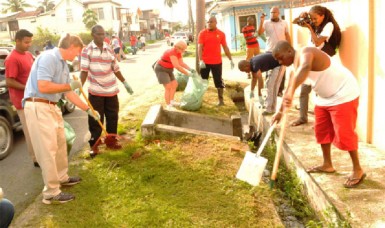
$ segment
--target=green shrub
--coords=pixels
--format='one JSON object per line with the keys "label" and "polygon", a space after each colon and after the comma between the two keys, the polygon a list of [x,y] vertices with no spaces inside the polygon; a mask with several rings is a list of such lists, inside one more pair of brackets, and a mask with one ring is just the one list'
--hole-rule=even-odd
{"label": "green shrub", "polygon": [[89,44],[93,39],[93,38],[90,32],[86,33],[80,33],[78,34],[79,36],[82,40],[85,45]]}

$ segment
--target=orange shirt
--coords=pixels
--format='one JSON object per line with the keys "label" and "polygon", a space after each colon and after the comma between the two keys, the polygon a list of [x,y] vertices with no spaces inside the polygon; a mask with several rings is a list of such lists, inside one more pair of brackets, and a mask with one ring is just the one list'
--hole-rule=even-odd
{"label": "orange shirt", "polygon": [[165,51],[162,56],[158,63],[159,64],[164,67],[167,68],[174,68],[174,67],[171,62],[170,56],[176,56],[178,60],[182,58],[182,54],[177,52],[175,47]]}
{"label": "orange shirt", "polygon": [[200,32],[198,40],[198,44],[203,44],[202,59],[206,64],[218,64],[222,63],[221,48],[221,44],[223,47],[227,46],[226,42],[226,38],[224,33],[218,29],[211,31],[209,29],[205,29]]}
{"label": "orange shirt", "polygon": [[254,48],[259,46],[258,42],[256,37],[254,37],[255,29],[255,27],[251,25],[250,26],[246,25],[246,26],[242,28],[242,32],[246,41],[247,48]]}

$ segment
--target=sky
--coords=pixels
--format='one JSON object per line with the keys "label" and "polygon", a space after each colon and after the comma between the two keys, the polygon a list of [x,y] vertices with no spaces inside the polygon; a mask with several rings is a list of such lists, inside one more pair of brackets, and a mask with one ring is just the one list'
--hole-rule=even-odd
{"label": "sky", "polygon": [[[114,0],[121,3],[123,7],[134,8],[132,9],[139,8],[144,10],[152,8],[155,9],[159,9],[160,17],[168,21],[176,21],[174,22],[180,21],[183,23],[187,23],[188,19],[188,11],[187,0],[176,0],[179,2],[171,8],[164,5],[164,0]],[[24,0],[28,3],[34,6],[39,5],[40,0]],[[192,8],[193,13],[193,17],[195,18],[196,4],[196,0],[191,0],[193,9]],[[5,0],[0,0],[0,4],[7,1]],[[60,0],[53,0],[54,2],[58,2]]]}

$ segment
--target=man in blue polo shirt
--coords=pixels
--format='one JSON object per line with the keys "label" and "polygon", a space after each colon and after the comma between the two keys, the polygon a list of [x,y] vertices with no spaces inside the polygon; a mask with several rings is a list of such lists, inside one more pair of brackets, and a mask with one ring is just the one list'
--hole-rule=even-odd
{"label": "man in blue polo shirt", "polygon": [[[65,203],[75,198],[72,194],[61,192],[60,186],[70,186],[79,183],[82,178],[68,176],[68,161],[63,117],[60,109],[56,104],[64,93],[69,100],[78,107],[86,112],[90,115],[93,115],[89,108],[79,97],[73,90],[80,88],[82,86],[80,81],[76,80],[70,80],[69,70],[66,61],[72,61],[75,57],[79,55],[83,47],[83,41],[77,36],[72,36],[68,34],[59,41],[59,47],[44,52],[34,61],[25,89],[23,101],[24,110],[29,133],[31,137],[32,145],[35,152],[37,160],[41,168],[44,183],[43,196],[43,203],[47,204],[56,203]],[[100,118],[97,116],[93,116],[95,119]]]}

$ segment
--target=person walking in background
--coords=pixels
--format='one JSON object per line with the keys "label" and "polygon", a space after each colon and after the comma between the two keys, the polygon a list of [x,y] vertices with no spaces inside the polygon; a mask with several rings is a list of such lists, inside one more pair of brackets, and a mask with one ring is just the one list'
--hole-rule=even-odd
{"label": "person walking in background", "polygon": [[158,79],[158,82],[163,85],[165,89],[165,93],[164,95],[167,107],[167,109],[171,109],[172,106],[178,105],[178,103],[174,101],[174,97],[176,90],[178,86],[178,82],[176,81],[173,73],[173,69],[176,69],[185,75],[188,76],[193,73],[195,73],[195,70],[191,68],[185,63],[183,62],[182,53],[187,49],[187,45],[184,40],[179,40],[174,46],[174,47],[170,49],[165,51],[161,57],[156,63],[154,67],[154,70]]}
{"label": "person walking in background", "polygon": [[[270,20],[265,20],[265,16],[263,13],[260,18],[260,22],[258,30],[258,35],[265,33],[266,39],[266,45],[265,52],[271,52],[273,48],[279,40],[280,41],[285,40],[291,43],[291,38],[290,36],[287,22],[280,18],[280,12],[279,7],[275,6],[270,9]],[[285,78],[284,73],[280,84],[278,86],[280,87],[278,94],[282,94],[284,88]],[[267,87],[268,92],[273,90],[277,86],[275,82],[270,84],[271,87]],[[272,98],[268,96],[266,101],[271,103],[270,98]],[[280,72],[278,69],[273,72],[276,73]],[[267,111],[272,111],[270,114],[274,113],[272,109]]]}
{"label": "person walking in background", "polygon": [[[260,49],[256,34],[255,25],[255,21],[253,17],[249,16],[247,19],[247,25],[242,28],[242,32],[246,42],[246,60],[250,60],[252,57],[257,55],[260,53]],[[263,83],[263,80],[261,76],[260,80],[258,77],[258,83]],[[250,73],[248,73],[248,78],[251,78]]]}
{"label": "person walking in background", "polygon": [[364,179],[366,175],[360,164],[358,152],[358,137],[355,131],[357,118],[357,112],[359,101],[360,90],[356,79],[352,73],[340,63],[332,60],[326,53],[315,47],[305,47],[297,52],[287,41],[279,41],[273,50],[273,56],[279,63],[287,66],[294,65],[294,74],[291,78],[287,89],[283,99],[281,109],[272,117],[272,122],[279,121],[282,117],[282,112],[285,112],[291,107],[295,90],[308,78],[314,90],[318,95],[315,101],[315,121],[314,128],[316,140],[321,146],[323,157],[323,165],[313,167],[307,170],[308,173],[335,173],[331,158],[331,145],[332,143],[340,150],[348,151],[352,160],[353,168],[352,173],[344,183],[344,187],[349,188],[357,187]]}
{"label": "person walking in background", "polygon": [[24,96],[24,91],[30,72],[32,65],[34,61],[34,56],[28,51],[32,44],[32,40],[33,34],[27,30],[23,29],[17,31],[15,35],[15,48],[8,56],[5,60],[5,69],[6,83],[9,90],[9,95],[12,103],[16,109],[21,123],[27,146],[27,149],[35,167],[39,167],[32,145],[31,140],[26,122],[24,111],[22,105],[22,100]]}
{"label": "person walking in background", "polygon": [[132,54],[134,55],[136,54],[137,46],[137,37],[132,33],[130,37],[130,45],[132,50]]}
{"label": "person walking in background", "polygon": [[[316,5],[310,9],[309,13],[305,12],[293,21],[293,23],[309,29],[310,34],[311,38],[309,45],[320,49],[326,53],[330,56],[334,56],[339,45],[341,40],[341,33],[340,28],[333,15],[330,10],[322,6]],[[300,97],[299,96],[300,103],[299,107],[300,111],[300,116],[298,119],[291,123],[291,126],[297,126],[308,123],[308,111],[309,95],[311,91],[311,85],[305,81],[301,86]]]}
{"label": "person walking in background", "polygon": [[111,45],[114,52],[114,55],[117,60],[118,61],[120,62],[121,61],[120,54],[120,46],[118,38],[114,35],[112,36]]}
{"label": "person walking in background", "polygon": [[[88,92],[88,99],[97,112],[98,111],[101,117],[101,122],[104,123],[104,116],[106,119],[106,129],[108,133],[117,135],[119,107],[118,92],[119,94],[117,79],[123,83],[128,93],[133,94],[133,90],[123,76],[120,71],[119,65],[114,57],[114,52],[110,46],[103,42],[105,34],[104,28],[99,25],[92,26],[91,33],[93,39],[83,50],[81,54],[81,79],[83,86],[87,78],[89,83]],[[96,156],[99,152],[96,144],[102,132],[102,130],[97,121],[92,118],[88,118],[89,130],[91,134],[91,139],[88,141],[91,148],[90,155],[92,157]],[[108,136],[105,140],[106,146],[111,149],[121,149],[122,147],[118,142],[115,136]]]}
{"label": "person walking in background", "polygon": [[3,194],[4,194],[2,189],[0,186],[0,228],[8,228],[10,225],[13,219],[15,211],[14,206],[10,200],[3,198]]}
{"label": "person walking in background", "polygon": [[145,51],[146,41],[145,35],[143,33],[140,37],[141,47],[143,51]]}
{"label": "person walking in background", "polygon": [[223,95],[225,86],[222,77],[222,66],[221,45],[231,64],[231,69],[233,69],[234,65],[231,54],[227,45],[226,40],[226,36],[222,31],[217,28],[217,21],[215,17],[211,17],[208,21],[208,28],[203,30],[199,33],[198,40],[198,55],[200,63],[200,74],[203,79],[208,79],[211,70],[213,77],[215,86],[218,92],[218,106],[223,106],[224,104]]}
{"label": "person walking in background", "polygon": [[77,36],[72,36],[67,34],[59,40],[59,48],[55,48],[44,52],[39,56],[33,64],[31,70],[26,86],[24,94],[23,102],[26,121],[32,144],[38,162],[41,168],[44,183],[43,196],[43,203],[47,204],[58,203],[65,203],[72,200],[76,197],[69,193],[62,192],[60,186],[71,186],[80,182],[81,178],[75,176],[71,178],[68,174],[68,162],[67,147],[64,128],[64,122],[60,108],[56,104],[64,93],[67,99],[94,118],[98,119],[99,117],[93,115],[89,108],[74,91],[82,86],[79,80],[70,80],[70,72],[66,61],[73,61],[75,57],[79,55],[83,47],[83,41]]}

